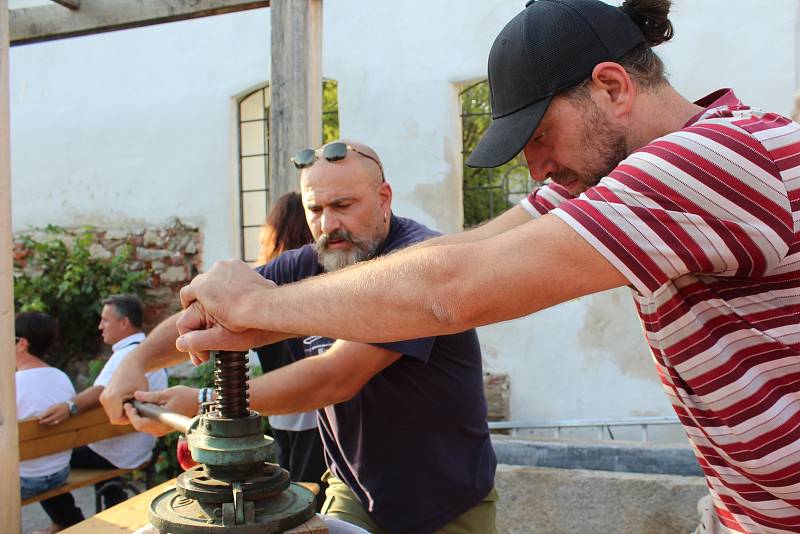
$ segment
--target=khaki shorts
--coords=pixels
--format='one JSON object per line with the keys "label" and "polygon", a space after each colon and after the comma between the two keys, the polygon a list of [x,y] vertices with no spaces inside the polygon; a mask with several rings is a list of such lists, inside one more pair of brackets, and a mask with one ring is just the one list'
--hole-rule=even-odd
{"label": "khaki shorts", "polygon": [[[321,513],[360,527],[373,534],[390,534],[375,524],[351,490],[340,480],[332,475],[329,470],[322,475],[322,481],[327,483],[326,498],[322,508]],[[444,534],[496,534],[495,520],[498,495],[493,487],[489,494],[484,500],[443,527],[437,533]]]}

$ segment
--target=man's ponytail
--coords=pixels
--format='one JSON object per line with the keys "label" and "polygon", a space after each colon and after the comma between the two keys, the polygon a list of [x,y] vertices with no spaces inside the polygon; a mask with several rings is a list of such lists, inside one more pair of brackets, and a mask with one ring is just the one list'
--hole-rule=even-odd
{"label": "man's ponytail", "polygon": [[640,29],[644,35],[649,47],[653,47],[671,39],[674,34],[673,27],[668,17],[671,6],[671,0],[625,0],[620,8]]}

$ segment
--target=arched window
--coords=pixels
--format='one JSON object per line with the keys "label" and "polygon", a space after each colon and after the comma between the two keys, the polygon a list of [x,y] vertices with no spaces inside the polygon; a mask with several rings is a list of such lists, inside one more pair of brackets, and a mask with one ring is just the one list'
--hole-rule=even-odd
{"label": "arched window", "polygon": [[[269,85],[267,84],[238,99],[239,190],[241,259],[247,262],[256,261],[259,251],[259,233],[269,208],[269,120],[270,98]],[[326,79],[323,83],[323,143],[339,138],[338,96],[336,81]]]}
{"label": "arched window", "polygon": [[519,202],[524,197],[537,185],[530,177],[523,154],[519,154],[509,162],[497,168],[477,169],[466,166],[466,159],[474,149],[491,122],[491,111],[488,82],[484,80],[465,87],[460,93],[462,133],[464,228],[474,227],[497,216]]}

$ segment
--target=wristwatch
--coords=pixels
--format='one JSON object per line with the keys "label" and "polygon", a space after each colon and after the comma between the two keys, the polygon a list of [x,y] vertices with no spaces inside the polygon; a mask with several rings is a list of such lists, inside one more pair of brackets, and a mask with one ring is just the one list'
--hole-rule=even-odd
{"label": "wristwatch", "polygon": [[68,407],[68,410],[71,416],[77,415],[78,411],[78,407],[77,406],[72,400],[68,400],[66,403]]}

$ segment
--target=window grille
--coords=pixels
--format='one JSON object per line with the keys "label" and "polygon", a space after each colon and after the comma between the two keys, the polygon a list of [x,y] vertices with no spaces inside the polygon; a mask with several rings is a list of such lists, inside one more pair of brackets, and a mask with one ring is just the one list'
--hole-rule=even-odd
{"label": "window grille", "polygon": [[462,136],[463,196],[464,228],[468,228],[476,226],[495,217],[518,203],[538,184],[531,179],[522,152],[509,162],[497,168],[477,169],[466,166],[466,160],[477,145],[491,121],[491,111],[488,82],[484,80],[465,87],[460,93]]}
{"label": "window grille", "polygon": [[[239,188],[239,200],[240,256],[243,261],[254,262],[258,256],[260,244],[260,230],[269,209],[269,120],[270,98],[269,85],[267,84],[241,98],[238,103]],[[339,124],[337,82],[333,80],[323,80],[323,143],[339,138]]]}

